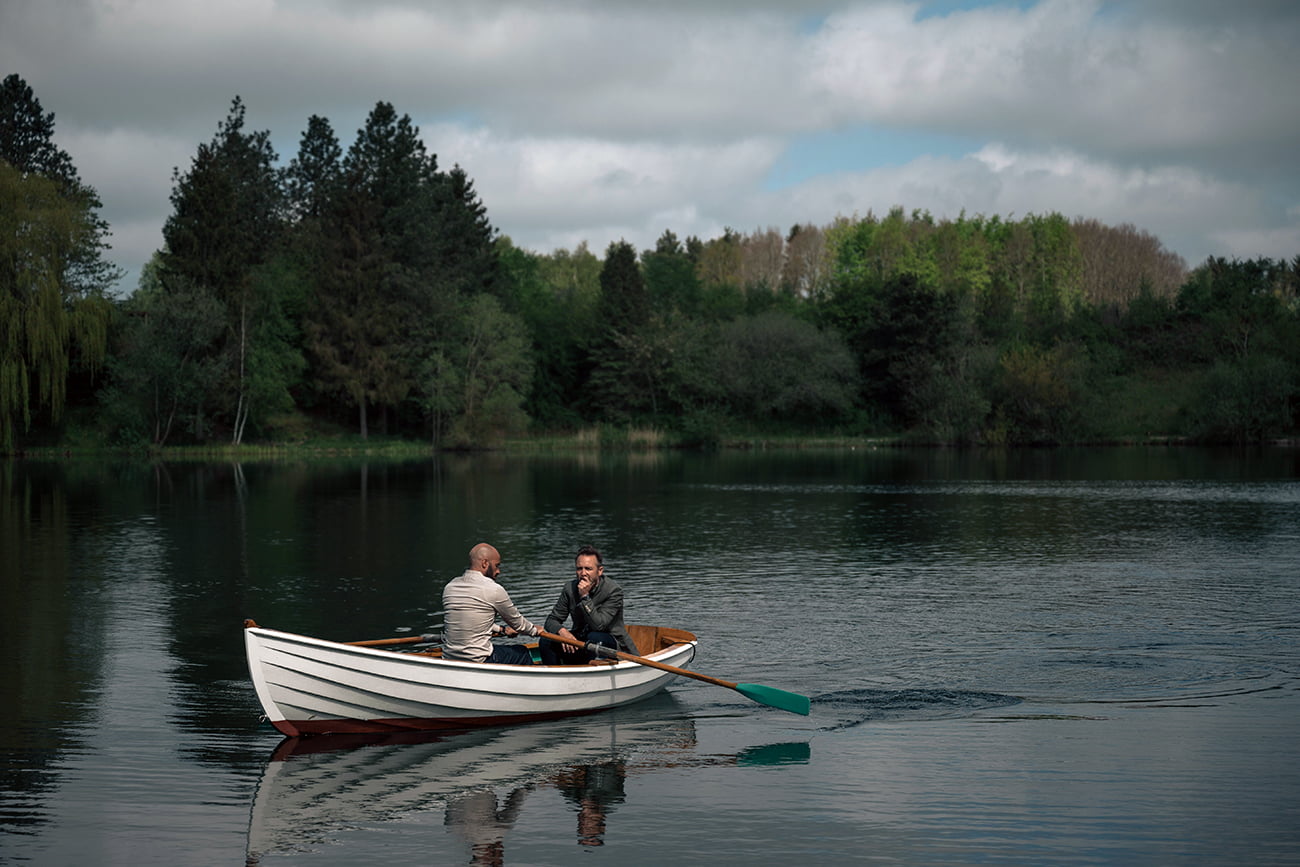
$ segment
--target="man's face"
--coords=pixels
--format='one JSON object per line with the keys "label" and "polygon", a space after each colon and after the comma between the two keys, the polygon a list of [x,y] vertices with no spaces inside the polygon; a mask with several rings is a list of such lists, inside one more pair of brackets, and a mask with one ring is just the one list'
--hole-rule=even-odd
{"label": "man's face", "polygon": [[500,573],[500,556],[485,561],[485,567],[483,573],[487,578],[495,580]]}
{"label": "man's face", "polygon": [[598,565],[597,557],[590,555],[581,555],[576,558],[576,564],[575,569],[576,575],[579,580],[585,579],[590,585],[594,586],[603,574],[603,566]]}

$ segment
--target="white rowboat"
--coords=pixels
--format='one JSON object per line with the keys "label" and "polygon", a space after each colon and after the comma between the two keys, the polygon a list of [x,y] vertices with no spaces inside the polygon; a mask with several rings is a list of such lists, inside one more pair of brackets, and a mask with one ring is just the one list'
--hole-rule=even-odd
{"label": "white rowboat", "polygon": [[[278,731],[290,737],[331,733],[364,733],[450,729],[521,722],[590,713],[639,701],[664,689],[678,674],[632,662],[600,660],[583,666],[520,666],[444,660],[438,650],[412,654],[326,640],[264,628],[246,620],[244,633],[251,678],[267,718]],[[691,632],[664,627],[628,625],[629,632],[646,659],[677,668],[688,664],[694,657],[698,639]]]}

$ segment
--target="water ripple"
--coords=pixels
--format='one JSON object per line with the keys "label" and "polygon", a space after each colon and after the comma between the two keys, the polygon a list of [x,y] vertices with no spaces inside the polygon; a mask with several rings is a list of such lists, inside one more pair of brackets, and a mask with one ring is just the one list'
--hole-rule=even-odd
{"label": "water ripple", "polygon": [[944,719],[971,715],[978,711],[1018,704],[1023,700],[1017,696],[989,693],[934,689],[914,689],[894,690],[854,689],[823,694],[813,697],[812,702],[818,716],[832,714],[843,718],[839,722],[823,727],[823,731],[835,731],[854,727],[871,721],[911,721]]}

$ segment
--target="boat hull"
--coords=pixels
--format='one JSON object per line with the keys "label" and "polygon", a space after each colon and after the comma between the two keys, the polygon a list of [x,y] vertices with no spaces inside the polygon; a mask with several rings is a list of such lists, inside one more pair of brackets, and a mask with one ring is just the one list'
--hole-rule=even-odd
{"label": "boat hull", "polygon": [[[439,657],[350,645],[254,626],[244,629],[251,679],[267,718],[278,731],[290,737],[336,733],[365,733],[436,730],[513,723],[592,713],[646,699],[665,688],[677,675],[630,662],[569,666],[516,666],[446,660]],[[696,639],[690,632],[640,626],[654,635],[656,649],[646,657],[679,668],[695,657]]]}

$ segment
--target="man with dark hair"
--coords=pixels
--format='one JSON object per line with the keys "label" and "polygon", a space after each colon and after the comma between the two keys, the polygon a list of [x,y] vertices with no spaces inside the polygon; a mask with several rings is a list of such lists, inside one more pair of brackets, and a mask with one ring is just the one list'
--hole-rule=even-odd
{"label": "man with dark hair", "polygon": [[[623,624],[623,590],[616,582],[604,575],[603,558],[599,550],[586,544],[578,550],[575,559],[575,579],[563,585],[559,598],[545,622],[544,631],[588,643],[595,643],[635,655],[639,652]],[[543,638],[539,646],[542,664],[549,665],[586,664],[594,655],[585,649]],[[571,616],[573,623],[572,631],[563,625]]]}
{"label": "man with dark hair", "polygon": [[504,588],[495,580],[500,574],[501,555],[488,543],[479,543],[469,553],[469,569],[446,585],[443,594],[444,621],[442,646],[444,658],[464,661],[515,664],[533,664],[529,650],[521,645],[494,645],[490,637],[501,629],[494,623],[498,614],[505,622],[504,634],[538,635],[538,627],[520,614]]}

